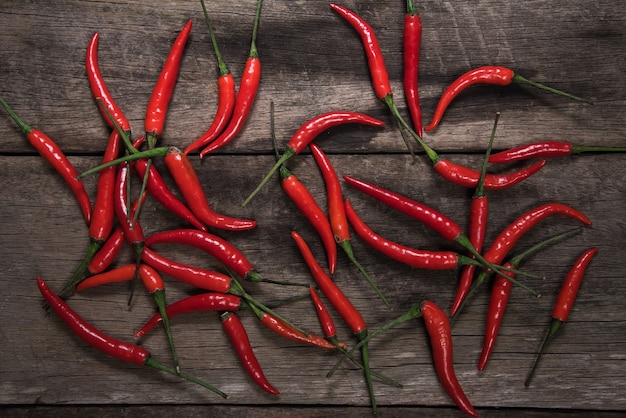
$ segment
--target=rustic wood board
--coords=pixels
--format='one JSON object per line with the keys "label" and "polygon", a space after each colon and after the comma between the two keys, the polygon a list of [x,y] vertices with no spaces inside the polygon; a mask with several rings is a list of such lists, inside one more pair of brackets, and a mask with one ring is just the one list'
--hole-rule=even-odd
{"label": "rustic wood board", "polygon": [[[338,356],[281,340],[257,323],[249,311],[241,314],[257,355],[270,381],[282,391],[280,398],[263,394],[246,376],[224,336],[217,315],[198,314],[174,320],[173,325],[182,367],[229,393],[226,402],[196,386],[154,371],[141,369],[104,357],[74,337],[56,317],[43,315],[34,279],[41,276],[57,289],[79,263],[87,244],[86,227],[67,187],[25,141],[17,127],[4,113],[0,120],[1,223],[0,310],[2,354],[0,404],[11,414],[81,413],[142,415],[165,416],[175,411],[188,415],[205,414],[204,405],[216,405],[211,413],[222,416],[263,414],[362,415],[370,402],[361,372],[346,366],[326,380],[325,375]],[[544,296],[538,299],[518,289],[514,291],[493,358],[484,372],[476,371],[488,298],[486,285],[453,325],[455,368],[468,397],[484,416],[543,415],[563,411],[589,416],[612,416],[626,411],[626,320],[622,264],[625,257],[626,165],[623,154],[602,154],[551,160],[537,175],[511,189],[488,193],[492,206],[487,242],[522,212],[549,201],[565,203],[585,212],[594,223],[580,234],[530,258],[522,267],[546,276],[546,280],[530,284]],[[269,124],[270,102],[275,102],[277,135],[282,145],[304,120],[328,110],[343,109],[365,112],[389,122],[382,128],[343,127],[317,139],[340,172],[369,180],[438,208],[466,228],[471,191],[447,183],[435,174],[422,153],[411,159],[384,106],[375,99],[359,38],[324,2],[286,2],[265,0],[257,45],[264,66],[260,90],[246,126],[237,139],[213,156],[193,161],[214,209],[222,213],[257,219],[259,228],[246,232],[218,232],[240,248],[264,277],[307,284],[313,282],[288,232],[299,230],[322,261],[324,252],[313,230],[283,193],[274,178],[245,209],[239,205],[273,163]],[[623,71],[626,12],[614,2],[580,0],[567,2],[424,2],[417,5],[424,22],[420,91],[426,119],[431,116],[442,89],[462,72],[480,65],[507,64],[527,77],[594,100],[592,107],[525,87],[477,87],[457,98],[437,130],[424,136],[427,142],[455,162],[479,168],[496,112],[501,112],[495,147],[500,149],[535,140],[560,139],[588,145],[625,145],[623,117],[626,99]],[[93,31],[100,32],[100,64],[110,89],[128,116],[135,132],[141,131],[144,107],[173,38],[189,18],[195,24],[186,50],[162,142],[183,147],[207,129],[216,106],[215,62],[199,2],[53,2],[19,0],[4,3],[0,11],[0,94],[26,122],[45,131],[56,140],[80,171],[98,164],[109,132],[89,92],[84,67],[85,46]],[[405,385],[402,390],[375,383],[376,397],[383,415],[461,416],[438,383],[431,362],[429,345],[421,321],[404,324],[371,343],[371,366]],[[342,256],[335,278],[374,329],[427,297],[448,310],[454,296],[458,273],[415,270],[385,258],[354,238],[355,254],[394,305],[387,311],[351,264]],[[80,314],[111,334],[130,341],[135,330],[154,311],[150,297],[139,293],[128,310],[126,286],[114,285],[74,295],[69,301]],[[578,255],[593,245],[599,248],[583,284],[570,319],[546,353],[530,389],[522,383],[546,329],[558,284]],[[403,114],[401,27],[405,2],[349,1],[343,4],[366,17],[379,36],[398,104]],[[345,194],[376,232],[407,245],[432,249],[455,249],[422,225],[346,187]],[[208,6],[224,58],[238,81],[247,55],[255,3],[208,2]],[[325,207],[324,185],[309,153],[293,159],[288,165]],[[141,218],[147,233],[184,226],[150,199]],[[553,217],[543,222],[520,242],[517,252],[548,236],[578,226],[570,219]],[[279,311],[310,331],[321,332],[308,299],[282,305]],[[246,288],[263,302],[306,293],[306,289],[246,283]],[[198,251],[163,245],[163,251],[181,261],[218,268],[218,264]],[[158,331],[141,341],[159,360],[169,361],[166,339]],[[168,279],[169,302],[196,290]],[[340,338],[354,344],[348,328],[337,320]],[[95,195],[95,177],[85,181],[90,194]],[[132,261],[131,253],[124,253],[117,265]]]}

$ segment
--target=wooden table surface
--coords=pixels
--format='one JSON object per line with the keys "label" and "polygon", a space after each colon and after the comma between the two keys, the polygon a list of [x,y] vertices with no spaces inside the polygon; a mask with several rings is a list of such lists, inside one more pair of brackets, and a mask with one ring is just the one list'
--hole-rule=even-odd
{"label": "wooden table surface", "polygon": [[[55,315],[45,316],[34,278],[41,276],[58,290],[83,257],[88,243],[87,229],[70,190],[34,150],[5,112],[0,113],[1,232],[0,287],[0,405],[13,416],[71,415],[128,416],[214,415],[219,416],[361,415],[370,413],[368,392],[361,371],[345,365],[328,380],[325,376],[339,356],[286,341],[262,327],[249,311],[240,314],[266,376],[282,392],[279,397],[265,394],[249,379],[227,341],[216,313],[198,313],[171,320],[182,368],[229,393],[227,401],[178,378],[110,359],[77,339]],[[520,289],[514,289],[491,362],[482,373],[475,367],[482,345],[489,286],[483,286],[452,325],[455,371],[469,398],[483,416],[538,416],[571,413],[587,416],[615,417],[626,412],[626,323],[624,265],[626,242],[626,163],[623,154],[590,154],[550,160],[539,173],[510,189],[487,192],[491,205],[486,244],[523,212],[552,200],[578,208],[594,222],[582,233],[533,256],[522,267],[547,279],[524,282],[543,295],[538,299]],[[309,285],[312,279],[290,236],[290,230],[301,232],[321,262],[324,251],[314,231],[273,179],[246,208],[240,204],[274,162],[270,133],[269,103],[274,102],[276,131],[281,148],[304,120],[331,110],[356,110],[385,120],[385,128],[341,127],[317,138],[339,172],[368,180],[437,208],[466,228],[472,190],[449,184],[435,173],[418,146],[412,160],[386,107],[375,98],[359,36],[324,1],[264,1],[257,45],[263,68],[260,90],[244,129],[232,143],[204,160],[191,156],[212,207],[221,214],[257,219],[258,228],[243,232],[213,231],[241,249],[263,277]],[[481,65],[506,65],[533,80],[594,100],[594,105],[582,104],[526,86],[473,88],[456,99],[438,129],[424,135],[424,140],[448,159],[478,169],[497,113],[501,112],[494,148],[498,150],[533,141],[566,140],[585,145],[626,146],[624,118],[626,91],[624,79],[626,10],[609,0],[526,1],[417,1],[424,25],[420,72],[420,91],[425,122],[431,117],[441,92],[456,76]],[[201,134],[211,122],[217,104],[216,64],[199,1],[173,1],[11,0],[0,6],[0,94],[26,122],[53,137],[80,171],[96,165],[101,158],[109,132],[90,93],[84,67],[86,43],[96,30],[100,33],[99,63],[110,90],[129,118],[135,134],[141,133],[146,103],[173,39],[189,18],[195,24],[185,52],[161,144],[184,147]],[[423,321],[415,320],[397,327],[370,343],[371,367],[403,384],[402,390],[375,381],[374,388],[380,415],[462,416],[437,381]],[[374,330],[426,298],[448,311],[455,294],[459,272],[412,269],[381,255],[353,236],[354,253],[392,303],[392,311],[385,307],[342,253],[334,278]],[[114,337],[132,341],[134,331],[154,312],[151,296],[138,291],[129,309],[127,287],[118,283],[74,295],[67,302],[85,318]],[[340,3],[363,15],[378,35],[401,114],[407,115],[402,88],[402,25],[405,2],[351,1]],[[398,213],[345,185],[344,192],[364,219],[381,235],[416,248],[461,251],[420,223]],[[238,82],[248,53],[255,1],[207,3],[223,56]],[[523,382],[549,323],[551,308],[562,279],[578,256],[591,246],[600,248],[586,274],[570,318],[546,352],[531,386],[525,389]],[[326,208],[325,187],[311,155],[307,151],[287,164]],[[572,219],[551,216],[525,235],[514,250],[515,254],[550,236],[578,226]],[[278,312],[311,332],[322,333],[309,299],[280,304]],[[186,226],[149,198],[140,219],[147,233]],[[306,294],[306,288],[244,282],[249,294],[266,303]],[[171,245],[157,248],[178,261],[219,270],[217,261],[190,247]],[[156,331],[140,342],[163,362],[171,364],[164,333]],[[168,302],[198,291],[165,276]],[[340,338],[352,346],[356,340],[333,310]],[[133,261],[131,251],[122,252],[116,266]],[[84,180],[91,197],[95,196],[95,176]],[[524,163],[507,167],[489,166],[492,173],[520,168]],[[155,164],[165,173],[161,159]]]}

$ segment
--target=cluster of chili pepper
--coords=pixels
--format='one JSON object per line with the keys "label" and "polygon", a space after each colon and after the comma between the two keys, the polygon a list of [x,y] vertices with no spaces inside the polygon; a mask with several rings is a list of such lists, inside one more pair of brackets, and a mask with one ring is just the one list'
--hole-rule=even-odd
{"label": "cluster of chili pepper", "polygon": [[[400,387],[398,383],[370,369],[368,344],[371,339],[399,323],[421,317],[430,338],[435,371],[448,395],[465,414],[477,415],[454,372],[451,323],[480,285],[494,275],[483,346],[477,369],[484,370],[494,345],[512,288],[517,285],[533,293],[518,277],[534,275],[517,269],[523,258],[580,230],[569,231],[539,243],[515,257],[507,258],[520,238],[541,221],[555,214],[567,217],[588,226],[592,222],[580,211],[558,202],[545,203],[526,212],[504,229],[485,251],[484,245],[489,209],[486,191],[509,188],[537,173],[546,163],[545,159],[586,152],[625,152],[626,148],[593,147],[555,141],[529,144],[491,155],[497,120],[480,171],[445,159],[423,141],[423,134],[438,127],[449,104],[465,89],[476,84],[508,85],[512,83],[526,84],[582,102],[587,100],[531,81],[502,66],[486,66],[471,70],[454,81],[443,93],[430,123],[423,126],[418,84],[422,19],[411,0],[406,1],[403,47],[405,69],[403,81],[404,93],[411,123],[406,122],[395,101],[380,47],[372,27],[356,13],[335,3],[329,6],[355,29],[362,40],[376,97],[388,107],[404,139],[406,131],[422,148],[438,174],[455,185],[476,189],[471,202],[468,234],[448,216],[426,204],[354,176],[343,175],[344,183],[428,226],[458,248],[436,251],[412,248],[377,234],[343,197],[341,180],[330,159],[313,140],[328,129],[347,124],[381,127],[384,121],[350,110],[333,110],[310,118],[296,130],[280,155],[275,135],[273,113],[271,121],[276,163],[242,204],[247,205],[277,170],[280,175],[282,189],[316,230],[326,252],[329,275],[318,262],[304,238],[296,230],[290,233],[316,285],[308,289],[325,337],[306,332],[250,295],[238,279],[256,282],[277,282],[263,277],[243,252],[211,230],[246,231],[255,228],[257,222],[216,213],[211,207],[188,155],[200,149],[201,158],[231,142],[241,131],[252,108],[260,84],[261,66],[256,43],[262,0],[258,0],[250,49],[238,92],[232,74],[223,59],[203,0],[202,7],[218,65],[218,106],[212,123],[201,136],[182,150],[174,146],[156,147],[163,134],[168,107],[175,87],[185,46],[192,29],[191,19],[179,33],[164,64],[146,108],[143,134],[132,142],[130,124],[109,91],[98,66],[98,32],[89,41],[86,59],[87,78],[94,98],[111,131],[101,165],[80,175],[50,137],[24,123],[1,97],[0,103],[38,152],[52,164],[74,192],[89,230],[89,243],[84,260],[56,295],[40,277],[37,284],[46,302],[81,339],[108,355],[140,365],[147,365],[197,383],[226,398],[222,391],[181,371],[170,319],[189,312],[215,311],[246,371],[260,388],[273,395],[281,393],[266,378],[238,314],[243,310],[251,311],[265,327],[290,340],[344,353],[329,375],[347,358],[363,370],[373,410],[377,410],[372,378]],[[392,259],[416,268],[433,270],[462,269],[458,290],[449,315],[429,299],[414,305],[404,314],[372,332],[362,315],[333,278],[337,267],[337,244],[385,304],[390,304],[355,256],[351,244],[350,227],[367,244]],[[134,335],[139,339],[159,324],[164,325],[175,368],[170,368],[154,360],[145,348],[115,339],[87,323],[64,301],[75,291],[83,291],[94,286],[140,279],[159,309]],[[529,385],[544,347],[568,317],[583,276],[597,248],[584,252],[566,277],[552,313],[553,322],[525,383]],[[327,211],[321,208],[308,188],[286,167],[286,163],[309,148],[326,186]],[[140,221],[142,205],[150,195],[168,210],[188,223],[190,227],[144,235]],[[225,272],[200,268],[169,259],[154,249],[160,244],[177,244],[203,250],[223,265]],[[165,299],[165,284],[161,273],[206,291],[167,305]],[[352,349],[338,339],[335,324],[317,289],[330,303],[358,340]],[[527,167],[508,174],[487,173],[487,163],[505,163],[533,158],[542,159]],[[111,269],[115,258],[125,243],[135,251],[135,263]],[[151,160],[161,157],[183,200],[171,191]],[[98,172],[97,192],[93,207],[80,178]],[[134,202],[129,193],[133,171],[141,181],[141,190]],[[355,349],[360,349],[361,361],[351,356]]]}

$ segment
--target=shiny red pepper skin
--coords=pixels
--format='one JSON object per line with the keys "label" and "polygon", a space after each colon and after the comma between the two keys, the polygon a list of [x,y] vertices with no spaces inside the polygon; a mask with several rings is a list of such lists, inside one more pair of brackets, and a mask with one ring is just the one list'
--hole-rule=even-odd
{"label": "shiny red pepper skin", "polygon": [[403,81],[403,85],[405,97],[415,132],[421,137],[423,135],[422,112],[419,98],[418,81],[422,27],[421,17],[416,11],[412,0],[407,0],[407,10],[404,17],[403,36],[403,68],[404,74]]}
{"label": "shiny red pepper skin", "polygon": [[[453,183],[464,187],[473,188],[477,186],[480,176],[480,172],[444,159],[439,159],[434,165],[434,170],[445,179]],[[487,190],[501,190],[512,186],[526,179],[534,174],[542,168],[546,162],[544,159],[513,173],[501,174],[496,174],[488,173],[485,177],[484,188]]]}
{"label": "shiny red pepper skin", "polygon": [[368,63],[370,73],[374,90],[377,98],[381,100],[392,94],[389,78],[380,46],[373,30],[370,25],[354,12],[344,7],[331,3],[330,7],[334,10],[352,26],[360,35]]}
{"label": "shiny red pepper skin", "polygon": [[88,271],[92,274],[97,274],[107,269],[113,261],[126,241],[124,235],[122,227],[118,226],[113,231],[108,238],[92,258],[87,267]]}
{"label": "shiny red pepper skin", "polygon": [[437,305],[429,301],[425,301],[421,306],[422,316],[430,339],[435,370],[442,385],[450,397],[464,413],[473,416],[478,416],[476,411],[465,394],[456,376],[453,365],[453,352],[451,331],[450,324],[446,315]]}
{"label": "shiny red pepper skin", "polygon": [[[167,315],[170,319],[181,314],[209,311],[238,311],[241,305],[241,299],[239,296],[214,292],[207,292],[183,298],[167,306],[166,311]],[[135,334],[135,338],[139,338],[151,331],[154,327],[162,322],[162,317],[160,313],[155,313]]]}
{"label": "shiny red pepper skin", "polygon": [[76,291],[79,292],[94,287],[106,284],[124,281],[129,281],[134,279],[136,272],[142,281],[146,290],[150,293],[154,293],[155,291],[164,289],[164,282],[160,275],[151,267],[145,264],[140,264],[138,271],[135,263],[122,266],[99,274],[93,275],[84,280],[76,286]]}
{"label": "shiny red pepper skin", "polygon": [[177,79],[184,49],[188,38],[192,28],[192,22],[190,19],[180,32],[170,50],[154,88],[146,109],[144,124],[144,129],[149,143],[157,138],[162,134],[165,122],[165,118]]}
{"label": "shiny red pepper skin", "polygon": [[250,344],[249,338],[241,321],[235,313],[231,312],[226,312],[221,316],[223,327],[232,345],[240,359],[247,373],[260,388],[269,393],[275,395],[281,394],[277,389],[272,386],[266,378]]}
{"label": "shiny red pepper skin", "polygon": [[617,147],[587,146],[577,145],[564,141],[545,141],[526,144],[493,154],[489,157],[489,162],[494,163],[504,163],[525,160],[533,158],[552,158],[563,157],[586,152],[626,152],[626,147]]}
{"label": "shiny red pepper skin", "polygon": [[[99,173],[97,185],[97,194],[94,202],[92,214],[92,220],[89,226],[89,236],[91,241],[98,243],[99,248],[109,236],[113,228],[115,218],[114,201],[114,196],[116,176],[116,167],[113,166],[102,169]],[[118,157],[120,149],[120,134],[115,130],[111,132],[105,153],[102,160],[103,164]]]}
{"label": "shiny red pepper skin", "polygon": [[[129,169],[129,162],[120,164],[117,175],[116,184],[116,188],[114,196],[115,202],[115,210],[118,221],[122,228],[127,242],[140,254],[145,240],[142,228],[138,220],[132,225],[132,220],[134,216],[135,209],[128,210],[127,172]],[[142,200],[142,196],[137,200]]]}
{"label": "shiny red pepper skin", "polygon": [[304,334],[290,326],[278,318],[266,312],[263,312],[259,321],[270,330],[284,338],[300,343],[320,348],[333,350],[337,348],[331,342],[320,336],[308,333]]}
{"label": "shiny red pepper skin", "polygon": [[321,300],[321,299],[315,290],[311,286],[309,289],[312,300],[321,325],[326,338],[331,339],[336,339],[336,327],[329,312]]}
{"label": "shiny red pepper skin", "polygon": [[169,171],[193,214],[200,220],[209,226],[222,229],[239,231],[252,229],[256,227],[256,221],[244,219],[235,218],[219,214],[212,210],[209,205],[201,183],[187,155],[182,152],[176,147],[171,147],[164,159],[164,161]]}

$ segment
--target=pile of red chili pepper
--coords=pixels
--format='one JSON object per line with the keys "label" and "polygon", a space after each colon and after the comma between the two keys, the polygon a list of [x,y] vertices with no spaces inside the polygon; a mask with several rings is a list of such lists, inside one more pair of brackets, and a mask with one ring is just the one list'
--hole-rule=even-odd
{"label": "pile of red chili pepper", "polygon": [[[345,358],[353,362],[364,374],[372,408],[376,411],[374,380],[396,386],[401,384],[370,369],[368,342],[395,325],[420,318],[431,341],[434,370],[452,401],[466,414],[477,415],[454,372],[451,323],[478,288],[489,279],[492,283],[483,348],[477,367],[483,371],[496,345],[496,339],[513,286],[533,292],[521,279],[532,274],[518,270],[522,258],[580,232],[570,230],[539,243],[515,257],[509,257],[517,242],[540,222],[559,214],[587,226],[592,223],[582,212],[559,202],[544,203],[522,214],[498,235],[489,247],[484,245],[489,209],[488,192],[509,188],[539,172],[549,158],[585,152],[624,152],[626,148],[590,147],[555,141],[529,144],[490,155],[497,119],[480,171],[445,159],[424,141],[423,132],[437,129],[450,103],[463,91],[477,84],[507,85],[516,83],[533,86],[577,101],[586,100],[531,81],[502,66],[488,66],[472,69],[455,80],[443,93],[430,122],[424,126],[418,88],[422,22],[412,0],[407,0],[404,24],[404,96],[409,117],[407,123],[394,96],[374,29],[355,12],[334,3],[329,7],[354,28],[362,41],[376,97],[385,104],[412,154],[412,145],[420,146],[438,174],[454,184],[476,190],[471,200],[468,233],[447,215],[423,203],[350,174],[340,179],[328,155],[313,141],[330,128],[348,124],[380,127],[386,122],[351,110],[330,110],[303,122],[280,153],[271,124],[277,162],[243,203],[245,207],[277,170],[280,175],[281,187],[318,234],[327,256],[322,266],[303,237],[296,229],[290,234],[312,276],[308,291],[325,336],[319,336],[304,330],[247,292],[245,282],[282,282],[265,278],[239,248],[220,236],[219,230],[246,232],[256,227],[256,221],[214,212],[188,156],[199,150],[202,158],[233,141],[241,131],[254,104],[261,78],[261,64],[256,42],[263,0],[258,0],[249,54],[238,89],[232,74],[222,58],[205,4],[201,2],[219,69],[217,110],[211,124],[199,138],[184,147],[159,145],[192,24],[189,20],[173,42],[146,108],[143,133],[133,138],[130,124],[109,90],[98,66],[98,32],[88,42],[86,56],[87,79],[98,108],[111,130],[101,166],[79,174],[53,140],[40,130],[28,126],[1,97],[0,102],[34,148],[58,171],[75,195],[88,228],[89,243],[83,261],[55,293],[41,277],[36,282],[47,304],[84,342],[113,357],[140,365],[147,365],[198,384],[225,398],[227,393],[181,370],[170,320],[176,316],[199,311],[215,311],[246,372],[261,389],[276,396],[280,392],[266,378],[240,317],[243,311],[251,312],[266,328],[292,341],[339,352],[339,360],[328,374],[329,378]],[[449,314],[430,300],[418,301],[404,314],[373,331],[334,277],[339,247],[386,305],[390,304],[353,253],[351,229],[357,237],[389,258],[415,268],[435,270],[460,269],[458,290]],[[158,325],[163,325],[172,356],[172,367],[164,365],[138,344],[122,341],[94,327],[71,308],[71,294],[93,287],[123,281],[133,284],[139,281],[153,298],[158,312],[133,335],[139,339]],[[453,245],[448,251],[412,248],[376,233],[341,194],[345,184],[434,230]],[[598,248],[591,248],[582,254],[565,279],[556,301],[546,342],[552,339],[569,314],[586,269]],[[285,164],[308,148],[326,185],[326,208],[319,207],[316,198]],[[188,224],[187,228],[161,231],[145,235],[141,224],[150,219],[141,215],[144,201],[153,197],[168,211]],[[208,254],[224,266],[222,271],[205,269],[164,257],[157,248],[163,244],[192,247]],[[187,283],[202,292],[179,300],[166,301],[164,276]],[[338,338],[331,311],[324,304],[329,302],[357,339],[352,348]],[[508,174],[487,173],[487,163],[501,164],[534,158],[540,161]],[[136,261],[120,267],[113,263],[124,246],[131,246]],[[98,175],[97,194],[92,203],[81,179],[88,175]],[[153,161],[162,157],[168,173],[160,173]],[[163,176],[171,176],[178,190],[170,190]],[[534,362],[525,383],[529,386],[538,361]],[[131,195],[131,182],[141,185],[136,197]],[[129,305],[135,288],[130,286]],[[545,342],[538,351],[537,360],[545,347]],[[352,355],[359,348],[360,358]]]}

